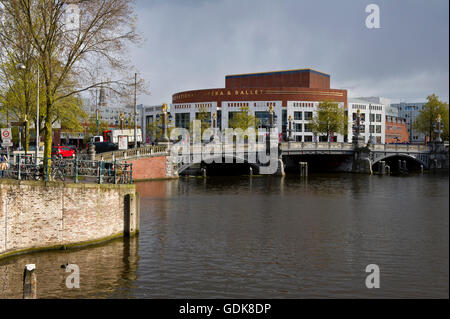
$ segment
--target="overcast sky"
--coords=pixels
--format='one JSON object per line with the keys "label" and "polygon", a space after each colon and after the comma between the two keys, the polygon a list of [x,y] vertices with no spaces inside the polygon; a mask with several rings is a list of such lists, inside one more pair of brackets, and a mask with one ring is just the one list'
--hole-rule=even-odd
{"label": "overcast sky", "polygon": [[[443,0],[376,0],[348,0],[344,1],[328,0],[137,0],[138,29],[145,39],[144,44],[131,50],[133,62],[140,73],[150,85],[151,96],[139,96],[139,103],[153,105],[171,101],[172,94],[186,90],[224,87],[225,75],[233,74],[303,68],[311,68],[330,74],[332,88],[347,89],[350,97],[365,96],[382,96],[405,101],[423,101],[430,93],[435,93],[445,100],[449,100],[449,0]],[[364,8],[371,3],[379,4],[381,12],[381,29],[367,29],[365,23],[367,15]]]}

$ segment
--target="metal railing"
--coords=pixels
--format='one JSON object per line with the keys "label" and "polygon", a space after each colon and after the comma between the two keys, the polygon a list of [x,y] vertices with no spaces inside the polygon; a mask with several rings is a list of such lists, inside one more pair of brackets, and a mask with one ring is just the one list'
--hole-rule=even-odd
{"label": "metal railing", "polygon": [[71,182],[78,183],[119,184],[133,184],[133,179],[132,177],[133,173],[132,164],[125,163],[102,161],[92,161],[87,159],[86,156],[67,159],[61,158],[47,158],[40,163],[47,161],[50,165],[36,165],[31,156],[27,157],[23,157],[19,155],[14,163],[0,163],[0,178],[20,180],[51,181]]}

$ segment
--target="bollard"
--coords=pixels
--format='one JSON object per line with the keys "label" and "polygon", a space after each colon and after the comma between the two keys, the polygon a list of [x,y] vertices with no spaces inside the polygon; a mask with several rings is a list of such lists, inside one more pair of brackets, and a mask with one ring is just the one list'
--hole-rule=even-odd
{"label": "bollard", "polygon": [[300,162],[300,173],[301,177],[307,177],[308,175],[308,163],[306,162]]}
{"label": "bollard", "polygon": [[74,174],[75,172],[75,183],[77,184],[79,183],[78,174],[78,156],[76,156],[75,159],[74,167],[75,171]]}
{"label": "bollard", "polygon": [[204,167],[202,170],[202,172],[203,178],[207,178],[207,171]]}
{"label": "bollard", "polygon": [[24,272],[23,283],[23,299],[36,299],[37,297],[37,284],[36,275],[34,271],[37,267],[33,264],[28,264],[30,265],[26,265]]}
{"label": "bollard", "polygon": [[379,175],[385,175],[386,173],[386,163],[385,161],[381,161],[380,163],[379,161]]}
{"label": "bollard", "polygon": [[253,169],[254,168],[250,167],[249,172],[249,173],[252,178],[253,174]]}
{"label": "bollard", "polygon": [[420,168],[421,168],[421,174],[424,174],[424,167],[422,164]]}

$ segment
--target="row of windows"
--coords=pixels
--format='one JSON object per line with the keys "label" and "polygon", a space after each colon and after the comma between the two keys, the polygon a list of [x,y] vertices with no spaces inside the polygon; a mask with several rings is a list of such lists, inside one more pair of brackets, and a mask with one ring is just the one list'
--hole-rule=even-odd
{"label": "row of windows", "polygon": [[314,107],[314,103],[304,102],[294,102],[293,105],[295,107]]}
{"label": "row of windows", "polygon": [[356,109],[361,109],[365,110],[366,109],[366,105],[354,104],[352,105],[352,109],[358,110]]}
{"label": "row of windows", "polygon": [[396,117],[387,116],[386,119],[387,122],[400,123],[406,123],[406,119],[404,119]]}
{"label": "row of windows", "polygon": [[208,108],[212,107],[212,103],[201,103],[199,104],[195,104],[195,107],[198,108]]}
{"label": "row of windows", "polygon": [[300,121],[304,119],[305,120],[312,120],[313,116],[313,112],[294,112],[294,120],[296,121]]}
{"label": "row of windows", "polygon": [[230,107],[249,107],[249,103],[228,103],[227,106]]}
{"label": "row of windows", "polygon": [[405,128],[401,126],[392,126],[388,125],[390,126],[386,126],[386,130],[393,131],[401,131]]}
{"label": "row of windows", "polygon": [[376,125],[378,126],[372,125],[370,125],[370,133],[382,133],[382,126]]}
{"label": "row of windows", "polygon": [[383,110],[382,106],[378,105],[371,105],[370,108],[372,110],[382,111]]}
{"label": "row of windows", "polygon": [[186,109],[191,107],[190,104],[184,104],[182,105],[175,105],[175,108],[178,109]]}
{"label": "row of windows", "polygon": [[310,124],[299,124],[297,123],[293,125],[294,132],[308,132],[306,133],[312,132]]}

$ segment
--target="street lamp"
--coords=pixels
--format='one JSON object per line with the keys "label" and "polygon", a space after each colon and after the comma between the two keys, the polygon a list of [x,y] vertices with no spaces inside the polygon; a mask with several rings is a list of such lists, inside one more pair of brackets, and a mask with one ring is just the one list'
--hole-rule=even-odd
{"label": "street lamp", "polygon": [[217,123],[217,114],[215,113],[214,112],[212,118],[213,116],[213,129],[216,129]]}
{"label": "street lamp", "polygon": [[438,114],[436,122],[436,128],[435,132],[437,135],[435,142],[438,143],[442,143],[442,141],[441,134],[443,133],[442,124],[442,118],[440,114]]}
{"label": "street lamp", "polygon": [[289,142],[292,141],[292,137],[293,125],[293,119],[292,115],[289,115],[288,119],[289,123],[289,127],[288,131],[289,135],[288,136],[288,140]]}
{"label": "street lamp", "polygon": [[[38,164],[38,160],[40,144],[39,123],[39,96],[40,90],[39,92],[40,84],[40,75],[39,64],[37,67],[37,99],[36,120],[36,126],[35,124],[36,132],[36,143],[35,158],[35,162],[37,166]],[[26,70],[26,66],[22,63],[18,63],[16,67],[18,70],[22,70],[22,71]],[[25,149],[26,151],[26,147],[25,145]]]}
{"label": "street lamp", "polygon": [[169,141],[168,137],[167,136],[167,113],[168,109],[167,104],[164,103],[162,107],[162,118],[163,134],[161,138],[161,142],[164,143],[168,143]]}
{"label": "street lamp", "polygon": [[270,129],[272,129],[274,125],[274,107],[271,105],[269,109],[270,115]]}

